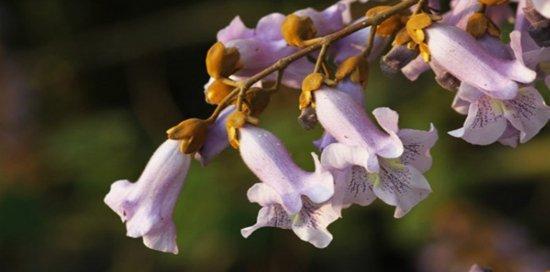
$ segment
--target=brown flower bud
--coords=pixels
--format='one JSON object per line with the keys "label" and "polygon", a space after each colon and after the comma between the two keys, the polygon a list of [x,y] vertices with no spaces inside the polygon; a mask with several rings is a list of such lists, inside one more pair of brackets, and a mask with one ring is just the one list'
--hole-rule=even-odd
{"label": "brown flower bud", "polygon": [[420,13],[418,14],[412,15],[409,19],[406,24],[406,30],[410,38],[417,44],[425,42],[425,36],[424,29],[431,25],[433,21],[429,15],[425,13]]}
{"label": "brown flower bud", "polygon": [[411,39],[406,29],[404,28],[397,33],[395,38],[392,44],[394,46],[398,46],[403,45],[409,42]]}
{"label": "brown flower bud", "polygon": [[319,73],[312,73],[305,77],[305,78],[302,83],[301,87],[302,91],[311,92],[320,89],[323,83],[324,83],[325,77],[323,74]]}
{"label": "brown flower bud", "polygon": [[311,107],[313,103],[313,95],[311,91],[303,91],[300,93],[299,100],[299,109],[302,110],[308,107]]}
{"label": "brown flower bud", "polygon": [[268,105],[270,101],[271,97],[271,92],[257,88],[251,88],[247,93],[246,97],[245,110],[250,116],[258,117],[265,109]]}
{"label": "brown flower bud", "polygon": [[425,13],[418,13],[420,14],[411,15],[406,24],[407,29],[415,30],[416,29],[422,29],[426,28],[431,25],[433,21],[429,15]]}
{"label": "brown flower bud", "polygon": [[431,57],[429,48],[427,44],[422,42],[422,43],[419,44],[419,47],[420,55],[422,58],[426,63],[430,62]]}
{"label": "brown flower bud", "polygon": [[192,154],[196,152],[201,148],[204,143],[208,131],[209,123],[204,120],[195,118],[191,118],[186,120],[171,128],[167,132],[168,138],[174,140],[181,140],[180,149],[182,153],[187,154]]}
{"label": "brown flower bud", "polygon": [[239,111],[234,111],[228,118],[226,124],[226,128],[228,136],[228,140],[231,146],[237,149],[239,146],[239,140],[238,129],[242,127],[248,123],[255,125],[259,123],[258,119],[253,117],[248,116],[246,113]]}
{"label": "brown flower bud", "polygon": [[340,81],[348,77],[354,82],[361,84],[365,84],[368,78],[368,73],[369,69],[368,67],[368,63],[365,57],[359,55],[357,56],[353,56],[348,58],[343,62],[339,66],[336,72],[335,76],[337,81]]}
{"label": "brown flower bud", "polygon": [[[399,30],[402,25],[401,20],[401,14],[395,14],[382,22],[377,26],[376,33],[377,35],[385,37],[393,35],[397,31]],[[388,10],[391,6],[377,6],[368,10],[366,14],[366,18],[371,18],[383,12]]]}
{"label": "brown flower bud", "polygon": [[305,46],[304,41],[309,40],[315,37],[317,32],[315,28],[312,20],[308,17],[301,17],[294,14],[289,14],[285,19],[281,27],[281,32],[283,37],[288,44],[293,46],[300,47]]}
{"label": "brown flower bud", "polygon": [[476,38],[478,38],[482,36],[486,33],[487,29],[487,22],[488,20],[484,14],[479,12],[476,12],[469,17],[466,28],[466,31]]}
{"label": "brown flower bud", "polygon": [[216,79],[221,78],[228,77],[240,68],[239,63],[240,54],[236,48],[226,48],[223,43],[217,42],[208,50],[206,58],[206,66],[208,74],[212,77]]}
{"label": "brown flower bud", "polygon": [[234,88],[234,87],[226,84],[221,80],[217,79],[209,85],[205,91],[205,98],[206,102],[212,105],[218,105]]}

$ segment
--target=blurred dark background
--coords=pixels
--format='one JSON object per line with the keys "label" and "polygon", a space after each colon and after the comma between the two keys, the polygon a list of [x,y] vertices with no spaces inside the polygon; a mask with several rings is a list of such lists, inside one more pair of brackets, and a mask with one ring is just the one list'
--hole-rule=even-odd
{"label": "blurred dark background", "polygon": [[[515,149],[498,145],[478,147],[447,136],[446,132],[461,126],[464,119],[449,108],[454,94],[437,87],[430,72],[413,84],[401,78],[388,79],[374,66],[367,92],[368,110],[387,105],[401,113],[400,126],[426,130],[432,121],[440,131],[440,140],[433,150],[434,166],[426,175],[435,192],[402,220],[394,220],[392,208],[377,201],[369,207],[352,207],[344,212],[344,217],[329,227],[335,238],[328,248],[320,250],[298,239],[292,232],[275,229],[262,229],[247,239],[241,238],[240,229],[255,222],[258,206],[247,201],[245,192],[257,179],[247,171],[235,150],[226,151],[206,169],[194,162],[174,215],[178,227],[180,255],[163,254],[147,249],[139,239],[125,238],[125,228],[118,217],[102,201],[112,182],[122,178],[137,179],[150,154],[165,137],[165,129],[185,118],[193,116],[207,117],[212,108],[203,102],[203,85],[208,79],[202,59],[218,32],[238,13],[250,28],[262,16],[272,12],[288,13],[309,6],[324,9],[331,1],[238,0],[234,1],[128,0],[2,0],[0,8],[0,271],[382,271],[465,271],[474,262],[498,271],[536,271],[548,264],[550,253],[550,129],[546,128],[532,141]],[[308,169],[314,168],[308,153],[314,150],[311,141],[320,135],[321,129],[303,132],[297,123],[296,91],[285,90],[277,94],[262,119],[262,125],[281,137],[299,164]],[[550,92],[541,85],[540,90],[548,101]]]}

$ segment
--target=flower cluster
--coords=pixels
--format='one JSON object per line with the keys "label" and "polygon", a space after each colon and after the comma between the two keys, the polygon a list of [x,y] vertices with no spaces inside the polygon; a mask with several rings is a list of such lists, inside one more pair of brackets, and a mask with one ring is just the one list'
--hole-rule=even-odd
{"label": "flower cluster", "polygon": [[[289,228],[301,239],[321,248],[328,246],[333,237],[326,228],[341,216],[342,210],[355,204],[367,206],[377,199],[395,208],[394,217],[401,218],[433,191],[423,174],[433,165],[430,151],[439,138],[433,123],[428,130],[401,129],[398,125],[398,113],[386,107],[375,108],[370,115],[365,107],[364,90],[368,84],[369,69],[380,56],[380,68],[387,74],[402,73],[412,81],[431,68],[440,86],[457,93],[451,107],[467,117],[463,127],[448,133],[473,144],[486,145],[497,142],[514,147],[531,139],[548,123],[550,112],[534,83],[540,78],[550,84],[550,75],[543,64],[550,61],[550,25],[548,0],[519,0],[513,31],[508,45],[501,41],[500,26],[514,18],[511,8],[502,0],[453,0],[449,11],[439,15],[438,1],[404,0],[394,6],[376,6],[354,22],[351,18],[351,1],[341,1],[322,11],[307,8],[288,15],[276,13],[261,18],[255,28],[247,28],[238,16],[225,28],[218,32],[217,41],[206,54],[206,69],[210,78],[204,89],[206,102],[217,107],[209,119],[188,119],[168,130],[168,139],[153,155],[139,180],[135,184],[125,180],[114,182],[104,202],[118,214],[126,224],[128,237],[142,237],[146,246],[159,251],[178,253],[175,225],[170,218],[193,157],[205,166],[221,152],[231,146],[238,149],[245,164],[261,180],[248,190],[248,199],[261,207],[255,224],[240,231],[245,238],[261,227]],[[301,112],[298,120],[306,130],[320,124],[325,132],[314,144],[319,154],[312,153],[315,171],[307,172],[296,165],[281,141],[272,133],[259,127],[259,118],[281,85],[301,91],[298,106]]]}

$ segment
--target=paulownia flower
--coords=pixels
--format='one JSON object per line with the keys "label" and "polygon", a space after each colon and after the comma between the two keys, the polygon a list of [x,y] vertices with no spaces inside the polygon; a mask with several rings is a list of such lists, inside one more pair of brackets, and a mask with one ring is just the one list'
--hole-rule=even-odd
{"label": "paulownia flower", "polygon": [[546,124],[550,117],[550,109],[545,103],[542,97],[534,87],[530,86],[521,88],[518,94],[514,99],[508,100],[501,100],[492,98],[480,92],[474,87],[466,85],[462,85],[458,93],[453,106],[458,111],[468,115],[462,128],[449,132],[450,135],[461,138],[470,143],[480,145],[488,145],[493,143],[499,141],[503,144],[515,147],[519,143],[525,143],[534,137]]}
{"label": "paulownia flower", "polygon": [[[437,23],[440,25],[444,25],[455,26],[461,29],[465,30],[467,26],[468,21],[472,15],[480,10],[480,2],[476,0],[458,0],[450,2],[452,9],[442,16],[442,20]],[[437,82],[445,88],[455,90],[454,81],[450,82],[454,84],[448,85],[451,73],[446,71],[436,64],[431,62],[429,64],[423,61],[421,57],[418,57],[410,62],[401,69],[402,73],[410,80],[414,81],[424,72],[432,68],[436,76]],[[510,18],[512,14],[510,9],[507,5],[487,6],[487,17],[491,19],[491,21],[498,25]],[[485,38],[490,35],[487,34],[482,37]]]}
{"label": "paulownia flower", "polygon": [[[492,97],[484,93],[477,88],[463,82],[453,102],[453,108],[459,113],[468,115],[463,128],[450,132],[451,136],[460,137],[472,144],[485,145],[491,144],[497,141],[505,145],[515,147],[520,143],[525,143],[535,136],[548,121],[548,108],[538,91],[532,86],[521,87],[518,95],[512,99],[505,100]],[[511,40],[510,45],[517,60],[532,69],[536,69],[539,62],[544,61],[550,57],[548,49],[538,47],[530,37],[522,32],[515,30],[510,35]],[[499,42],[489,39],[480,43],[493,54],[504,59],[511,59],[512,55],[508,47],[504,46]]]}
{"label": "paulownia flower", "polygon": [[323,128],[339,142],[333,145],[333,150],[340,150],[350,161],[362,166],[371,172],[377,172],[379,168],[377,156],[391,159],[398,158],[403,152],[403,146],[401,141],[396,134],[396,124],[387,121],[383,115],[377,115],[378,120],[383,130],[379,129],[368,117],[359,103],[353,100],[351,96],[343,92],[330,88],[326,87],[315,92],[316,110],[318,119]]}
{"label": "paulownia flower", "polygon": [[190,157],[181,153],[178,146],[178,141],[166,140],[154,153],[137,182],[132,183],[127,180],[119,180],[112,184],[110,192],[106,196],[104,201],[111,209],[117,213],[126,225],[127,231],[127,236],[134,238],[142,237],[144,245],[155,250],[177,254],[178,250],[176,242],[176,229],[172,217],[173,210],[187,174],[190,163]]}
{"label": "paulownia flower", "polygon": [[437,133],[434,128],[427,132],[407,129],[399,130],[397,124],[398,118],[397,113],[387,108],[378,108],[373,113],[382,130],[372,123],[362,108],[348,95],[340,91],[327,89],[315,92],[319,122],[338,142],[329,145],[322,151],[322,164],[334,173],[336,185],[333,203],[338,208],[344,208],[354,203],[362,205],[368,205],[377,197],[381,199],[388,204],[396,206],[395,217],[402,217],[414,206],[426,197],[432,191],[422,173],[430,168],[431,162],[429,151],[437,139]]}
{"label": "paulownia flower", "polygon": [[512,60],[497,58],[493,54],[488,52],[471,36],[457,27],[435,24],[426,30],[429,38],[428,42],[433,62],[443,69],[448,72],[461,81],[479,89],[493,97],[503,99],[509,99],[513,98],[517,95],[518,87],[518,83],[530,83],[536,79],[536,73],[517,60]]}
{"label": "paulownia flower", "polygon": [[[239,53],[239,68],[230,78],[237,80],[249,77],[259,72],[280,59],[297,51],[299,49],[288,45],[282,36],[280,30],[285,18],[283,14],[275,13],[266,16],[262,18],[254,29],[247,28],[238,16],[225,28],[218,32],[218,42],[220,42],[227,48],[235,48]],[[298,11],[293,14],[300,16],[308,16],[312,20],[318,35],[326,35],[342,28],[344,25],[343,13],[347,12],[345,3],[338,3],[322,11],[317,11],[310,8]],[[282,82],[283,84],[292,88],[299,88],[302,81],[313,68],[313,64],[306,59],[301,59],[294,62],[286,68]],[[347,38],[349,39],[365,41],[368,36],[368,32],[360,31]],[[347,47],[347,49],[339,51],[344,53],[358,51],[354,48]],[[274,79],[274,77],[268,77],[268,79]]]}
{"label": "paulownia flower", "polygon": [[303,207],[302,197],[306,196],[314,203],[321,203],[326,201],[331,198],[334,192],[333,178],[330,172],[324,169],[321,165],[316,155],[312,153],[316,168],[315,172],[307,172],[298,167],[292,160],[288,152],[278,138],[269,132],[265,130],[249,125],[246,125],[239,129],[240,142],[239,149],[244,162],[259,179],[274,190],[278,196],[278,202],[288,214],[293,215],[299,212]]}
{"label": "paulownia flower", "polygon": [[[336,89],[346,93],[352,97],[354,101],[363,107],[365,102],[364,93],[364,88],[361,84],[353,82],[349,79],[347,79],[337,84]],[[325,131],[321,137],[317,140],[312,143],[321,151],[328,145],[336,142],[336,138],[335,140],[330,134]]]}
{"label": "paulownia flower", "polygon": [[[297,48],[287,45],[281,34],[280,29],[285,18],[284,14],[274,13],[261,18],[254,29],[247,28],[238,16],[225,28],[219,31],[217,36],[219,42],[223,43],[226,48],[236,48],[239,53],[240,69],[230,77],[236,80],[249,77],[264,69],[281,58],[296,52]],[[285,71],[285,76],[282,83],[294,88],[299,86],[302,79],[307,75],[307,71],[313,69],[313,65],[305,59],[301,59],[291,64]]]}
{"label": "paulownia flower", "polygon": [[331,205],[331,202],[320,203],[320,204],[312,202],[308,197],[303,196],[301,200],[303,204],[301,209],[295,215],[289,215],[285,210],[281,204],[280,194],[270,186],[264,183],[257,183],[249,189],[247,195],[250,201],[260,204],[262,207],[259,211],[256,224],[241,230],[242,235],[247,238],[256,230],[263,227],[275,227],[285,229],[292,229],[299,238],[312,244],[316,247],[321,248],[328,246],[332,239],[332,235],[327,230],[328,225],[338,219],[340,212]]}

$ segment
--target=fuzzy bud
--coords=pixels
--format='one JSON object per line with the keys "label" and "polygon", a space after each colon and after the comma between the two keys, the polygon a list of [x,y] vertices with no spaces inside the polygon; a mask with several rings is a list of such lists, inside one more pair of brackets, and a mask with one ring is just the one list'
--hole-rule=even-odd
{"label": "fuzzy bud", "polygon": [[245,110],[250,116],[258,117],[265,109],[268,105],[271,99],[271,92],[257,88],[251,88],[247,93],[246,97]]}
{"label": "fuzzy bud", "polygon": [[251,117],[244,112],[240,111],[235,111],[229,116],[227,120],[226,127],[228,138],[230,145],[236,149],[239,148],[239,128],[242,128],[245,124],[250,123],[248,124],[258,125],[259,121],[257,118]]}
{"label": "fuzzy bud", "polygon": [[420,13],[418,14],[412,15],[409,19],[406,24],[406,29],[408,34],[413,41],[418,44],[425,41],[425,34],[423,30],[424,29],[430,26],[433,22],[432,18],[428,14],[424,13]]}
{"label": "fuzzy bud", "polygon": [[302,85],[302,91],[306,92],[310,92],[318,90],[322,85],[324,83],[325,77],[323,74],[319,73],[313,73],[311,74],[310,74],[303,80]]}
{"label": "fuzzy bud", "polygon": [[[386,37],[392,35],[400,29],[402,25],[401,20],[402,19],[400,14],[395,14],[382,22],[377,26],[376,30],[376,34],[380,36]],[[366,14],[366,18],[371,18],[381,13],[386,11],[392,7],[389,6],[377,6],[368,10]]]}
{"label": "fuzzy bud", "polygon": [[306,46],[303,42],[311,39],[315,37],[317,32],[315,28],[312,20],[308,17],[301,17],[295,14],[291,14],[286,17],[281,27],[281,32],[283,37],[288,44],[293,46],[300,47]]}
{"label": "fuzzy bud", "polygon": [[313,105],[314,103],[314,98],[312,93],[317,90],[321,88],[324,82],[325,78],[324,74],[318,73],[312,73],[305,77],[302,83],[302,91],[299,98],[299,109],[302,110]]}
{"label": "fuzzy bud", "polygon": [[240,68],[239,63],[240,54],[236,48],[226,48],[223,43],[217,42],[208,50],[206,58],[206,65],[207,71],[210,76],[215,79],[228,77]]}
{"label": "fuzzy bud", "polygon": [[352,82],[360,84],[365,84],[368,78],[368,73],[369,69],[367,59],[363,56],[359,55],[357,56],[353,56],[347,59],[339,65],[335,75],[337,81],[340,81],[348,77],[350,78]]}
{"label": "fuzzy bud", "polygon": [[214,105],[218,105],[234,88],[234,87],[226,84],[221,80],[214,80],[208,87],[205,91],[205,99],[208,104]]}
{"label": "fuzzy bud", "polygon": [[185,154],[192,154],[198,151],[203,145],[207,135],[209,123],[204,120],[195,118],[191,118],[186,120],[171,128],[166,132],[169,140],[181,140],[180,147],[180,151]]}
{"label": "fuzzy bud", "polygon": [[466,31],[476,38],[480,38],[487,33],[492,36],[499,37],[500,35],[500,31],[496,25],[483,13],[479,12],[476,12],[469,17],[466,28]]}

